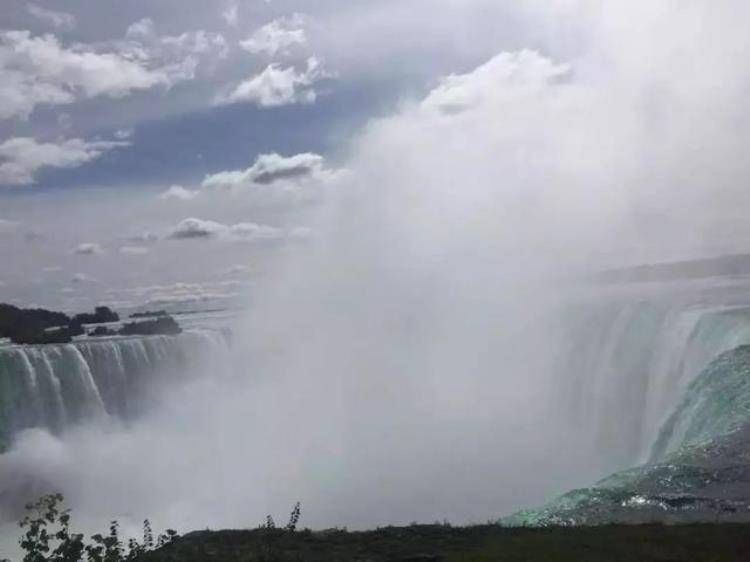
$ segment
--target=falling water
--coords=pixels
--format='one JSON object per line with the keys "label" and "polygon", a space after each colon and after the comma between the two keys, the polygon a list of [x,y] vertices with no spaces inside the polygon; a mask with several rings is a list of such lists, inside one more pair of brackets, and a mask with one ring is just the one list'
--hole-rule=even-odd
{"label": "falling water", "polygon": [[558,405],[585,441],[597,450],[603,472],[620,469],[646,461],[664,423],[682,400],[689,386],[711,361],[724,352],[750,342],[750,309],[743,306],[629,296],[613,300],[580,303],[568,311],[562,324],[569,336],[560,357],[560,371],[558,375]]}
{"label": "falling water", "polygon": [[0,446],[6,446],[18,431],[31,428],[44,428],[58,434],[72,424],[109,417],[126,420],[132,418],[148,405],[149,393],[156,384],[168,384],[187,377],[191,373],[217,371],[229,353],[228,342],[223,332],[208,329],[190,331],[175,337],[165,336],[108,339],[97,341],[84,341],[62,345],[0,347]]}

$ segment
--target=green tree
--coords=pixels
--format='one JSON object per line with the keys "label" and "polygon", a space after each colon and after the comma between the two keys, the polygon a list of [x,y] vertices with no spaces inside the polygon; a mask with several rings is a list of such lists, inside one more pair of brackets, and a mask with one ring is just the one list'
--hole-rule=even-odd
{"label": "green tree", "polygon": [[[24,553],[23,562],[131,562],[144,553],[167,545],[178,537],[177,532],[171,529],[160,535],[155,542],[151,525],[148,520],[144,520],[143,543],[131,538],[125,547],[120,537],[118,521],[112,521],[107,535],[98,534],[91,536],[91,540],[87,545],[82,534],[72,533],[70,529],[71,517],[69,509],[64,508],[64,497],[60,494],[45,495],[35,502],[26,506],[27,514],[19,524],[24,531],[19,543]],[[5,559],[0,562],[11,562]]]}

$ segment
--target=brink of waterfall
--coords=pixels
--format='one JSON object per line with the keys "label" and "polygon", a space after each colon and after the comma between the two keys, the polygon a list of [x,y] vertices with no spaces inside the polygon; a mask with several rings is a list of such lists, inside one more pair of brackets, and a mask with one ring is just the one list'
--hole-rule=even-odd
{"label": "brink of waterfall", "polygon": [[18,433],[26,429],[41,428],[60,435],[66,429],[85,422],[104,422],[108,417],[123,421],[131,420],[151,405],[151,394],[187,379],[200,367],[219,369],[229,353],[229,343],[225,331],[209,329],[190,330],[177,336],[152,336],[111,338],[81,341],[68,344],[29,346],[0,346],[0,449],[7,447]]}

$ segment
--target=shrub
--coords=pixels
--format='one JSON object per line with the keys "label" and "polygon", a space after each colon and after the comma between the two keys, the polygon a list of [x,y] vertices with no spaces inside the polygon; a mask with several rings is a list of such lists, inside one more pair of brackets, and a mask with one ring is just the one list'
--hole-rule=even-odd
{"label": "shrub", "polygon": [[[21,562],[131,562],[144,553],[166,545],[179,537],[175,531],[169,530],[155,540],[150,522],[145,519],[143,527],[143,543],[131,538],[125,546],[119,535],[119,525],[117,521],[112,521],[107,535],[94,534],[86,544],[83,534],[70,532],[71,511],[64,508],[64,497],[60,494],[45,495],[36,502],[26,505],[27,515],[18,525],[25,531],[19,542],[25,554]],[[11,562],[5,559],[0,562]]]}

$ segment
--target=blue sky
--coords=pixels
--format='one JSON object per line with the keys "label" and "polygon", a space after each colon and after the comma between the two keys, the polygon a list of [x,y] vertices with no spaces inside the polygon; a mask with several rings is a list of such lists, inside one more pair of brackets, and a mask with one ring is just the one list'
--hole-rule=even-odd
{"label": "blue sky", "polygon": [[[372,121],[396,113],[403,104],[424,97],[443,75],[469,70],[500,50],[521,46],[521,15],[496,2],[370,2],[230,0],[215,2],[174,0],[120,2],[80,0],[62,2],[9,0],[0,17],[0,99],[0,205],[0,252],[13,266],[0,278],[2,301],[76,309],[101,302],[124,306],[173,300],[205,300],[221,294],[222,283],[229,298],[241,294],[285,244],[263,242],[211,244],[217,233],[207,231],[196,237],[169,237],[188,218],[230,228],[250,223],[288,240],[311,232],[312,210],[323,200],[321,183],[345,169],[353,142]],[[205,178],[224,172],[248,170],[269,154],[282,169],[295,155],[316,155],[320,160],[293,180],[272,181],[277,194],[259,193],[229,202],[208,201],[201,191]],[[201,254],[209,267],[193,268],[185,255]],[[277,193],[300,192],[292,198]],[[180,290],[186,283],[196,290]]]}
{"label": "blue sky", "polygon": [[[738,250],[746,246],[746,220],[741,212],[744,130],[723,124],[743,122],[747,74],[724,53],[744,52],[745,34],[729,25],[740,7],[728,0],[707,12],[696,2],[674,11],[668,1],[628,6],[584,0],[505,2],[494,0],[219,0],[69,0],[5,1],[0,19],[0,259],[11,266],[0,273],[0,300],[77,310],[100,302],[120,306],[200,302],[243,295],[288,253],[307,253],[320,232],[321,211],[342,193],[389,187],[405,197],[388,203],[397,213],[473,209],[464,195],[471,185],[486,185],[488,207],[502,210],[483,234],[492,237],[504,223],[499,249],[532,240],[541,255],[579,247],[575,260],[591,264],[605,254],[616,263]],[[479,232],[477,216],[467,213],[457,225]],[[431,187],[430,197],[407,197],[412,186]],[[601,242],[582,252],[580,238]],[[452,197],[445,208],[437,204],[442,193]],[[562,220],[555,235],[545,233]]]}
{"label": "blue sky", "polygon": [[[570,343],[557,332],[588,317],[579,301],[633,290],[631,286],[597,290],[572,284],[603,268],[742,252],[750,249],[750,105],[750,1],[732,0],[2,0],[0,43],[0,300],[79,311],[100,303],[116,307],[189,308],[251,303],[235,334],[233,360],[251,375],[247,389],[234,377],[225,392],[198,385],[132,432],[79,435],[37,450],[37,433],[22,443],[10,472],[68,484],[93,514],[143,513],[182,518],[184,528],[238,526],[299,498],[312,508],[310,526],[398,524],[394,519],[476,521],[524,507],[607,473],[595,439],[592,456],[573,457],[581,432],[566,441],[540,394],[557,392],[559,355]],[[668,295],[663,308],[712,299],[717,286],[737,287],[737,279],[710,279],[689,287],[655,284],[648,296]],[[197,455],[187,471],[174,471],[176,447]],[[641,306],[634,301],[611,325],[617,331]],[[551,473],[546,470],[550,458],[573,462]],[[219,473],[227,487],[204,486]],[[403,476],[392,479],[394,461]]]}
{"label": "blue sky", "polygon": [[[4,185],[25,184],[31,188],[185,181],[189,173],[204,174],[228,165],[239,165],[263,151],[341,153],[352,133],[372,117],[391,111],[403,97],[423,95],[442,75],[471,68],[500,49],[514,47],[515,27],[502,10],[493,9],[492,39],[468,35],[472,32],[449,18],[457,12],[452,2],[438,2],[433,13],[434,29],[418,18],[424,3],[412,2],[411,10],[396,2],[370,4],[354,2],[175,2],[164,0],[157,2],[10,2],[0,21],[4,29],[28,33],[22,38],[6,36],[4,43],[17,60],[6,63],[6,73],[20,68],[24,52],[36,43],[37,57],[48,56],[52,47],[60,68],[44,70],[54,74],[13,102],[3,98],[9,114],[0,123],[2,137],[110,139],[119,131],[132,131],[131,144],[64,171],[50,161],[36,171],[31,181],[0,177]],[[278,77],[272,87],[289,87],[289,79],[311,80],[310,84],[299,83],[272,103],[251,97],[224,105],[216,104],[221,93],[263,72],[270,64],[281,70],[294,69],[292,76]],[[124,64],[138,56],[137,68],[151,76],[132,76],[130,84],[100,78],[103,74],[133,71]],[[73,53],[90,57],[119,57],[109,68],[86,67],[84,61],[63,60]],[[487,9],[484,2],[457,11],[470,27]],[[46,104],[43,98],[54,84],[63,84],[64,94],[73,98]],[[306,75],[305,64],[313,56],[321,68]],[[41,72],[41,63],[27,63],[23,72]],[[275,26],[275,36],[263,35],[268,26]],[[242,46],[255,37],[254,51]],[[41,96],[39,103],[28,104],[33,95]],[[7,89],[19,88],[8,79]],[[75,75],[76,83],[64,83]],[[311,93],[315,99],[301,99]]]}

